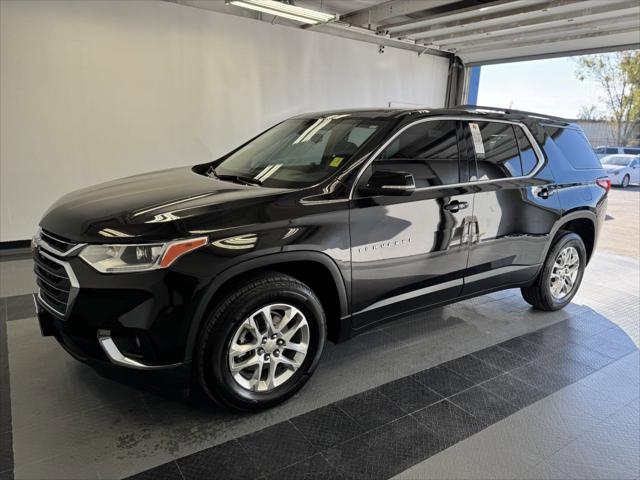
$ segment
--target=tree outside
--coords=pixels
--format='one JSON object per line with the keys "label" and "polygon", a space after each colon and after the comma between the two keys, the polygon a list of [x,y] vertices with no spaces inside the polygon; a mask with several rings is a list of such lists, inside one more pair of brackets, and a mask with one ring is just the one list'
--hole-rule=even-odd
{"label": "tree outside", "polygon": [[634,133],[640,122],[640,50],[635,50],[611,53],[584,56],[576,58],[576,76],[580,81],[593,80],[602,87],[604,94],[600,99],[601,109],[594,105],[582,105],[579,115],[581,119],[590,120],[606,120],[610,122],[618,146],[625,146],[631,143],[636,143],[640,139],[634,138]]}

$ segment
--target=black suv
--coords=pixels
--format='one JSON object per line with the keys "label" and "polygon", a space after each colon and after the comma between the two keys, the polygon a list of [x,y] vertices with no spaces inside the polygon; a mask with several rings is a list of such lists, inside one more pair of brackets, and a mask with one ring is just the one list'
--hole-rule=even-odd
{"label": "black suv", "polygon": [[170,373],[198,381],[211,398],[230,408],[252,410],[271,406],[293,395],[308,379],[318,364],[326,337],[337,343],[373,326],[411,312],[507,288],[520,287],[525,300],[538,310],[557,310],[568,304],[578,289],[605,215],[609,180],[580,128],[561,119],[516,111],[466,106],[435,110],[351,110],[302,115],[280,123],[221,158],[209,163],[135,176],[83,189],[61,198],[44,216],[33,244],[38,290],[36,300],[43,335],[53,335],[71,355],[92,365]]}

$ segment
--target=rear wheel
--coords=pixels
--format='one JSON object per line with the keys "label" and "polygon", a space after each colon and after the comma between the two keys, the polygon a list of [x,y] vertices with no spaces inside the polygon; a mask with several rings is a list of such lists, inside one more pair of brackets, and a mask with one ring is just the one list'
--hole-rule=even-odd
{"label": "rear wheel", "polygon": [[215,401],[225,407],[237,410],[253,411],[271,407],[286,400],[298,391],[310,377],[317,365],[323,348],[326,331],[324,313],[319,300],[309,287],[290,276],[275,272],[268,272],[250,278],[228,290],[207,319],[200,336],[197,363],[199,381],[206,393]]}
{"label": "rear wheel", "polygon": [[586,249],[580,236],[571,232],[566,232],[558,237],[551,248],[536,282],[533,286],[522,288],[521,291],[524,299],[536,309],[547,311],[558,310],[569,304],[576,293],[582,280],[586,263]]}
{"label": "rear wheel", "polygon": [[630,182],[630,177],[629,175],[625,175],[621,183],[621,187],[623,188],[627,188],[629,186]]}

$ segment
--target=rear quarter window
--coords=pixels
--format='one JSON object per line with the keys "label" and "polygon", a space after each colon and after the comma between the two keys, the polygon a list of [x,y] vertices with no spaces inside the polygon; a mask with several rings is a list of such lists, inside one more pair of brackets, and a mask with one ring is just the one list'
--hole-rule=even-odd
{"label": "rear quarter window", "polygon": [[602,168],[600,163],[593,149],[584,135],[581,131],[570,128],[566,128],[550,126],[544,126],[544,130],[548,137],[545,143],[545,149],[547,150],[556,148],[558,153],[575,169],[598,169]]}
{"label": "rear quarter window", "polygon": [[640,154],[640,148],[624,148],[623,151],[625,154],[629,154],[636,155]]}

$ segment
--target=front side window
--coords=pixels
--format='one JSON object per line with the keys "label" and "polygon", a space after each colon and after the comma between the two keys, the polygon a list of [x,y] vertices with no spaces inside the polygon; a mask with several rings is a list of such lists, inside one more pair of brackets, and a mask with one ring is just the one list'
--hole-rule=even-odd
{"label": "front side window", "polygon": [[408,128],[392,141],[372,164],[373,170],[403,171],[413,175],[417,188],[460,183],[458,163],[459,159],[457,135],[457,122],[452,120],[435,120],[420,122]]}
{"label": "front side window", "polygon": [[509,123],[473,121],[465,125],[469,130],[475,156],[475,174],[472,167],[472,180],[485,180],[498,179],[522,176],[522,168],[517,140],[516,139],[513,125]]}
{"label": "front side window", "polygon": [[212,164],[215,175],[222,178],[242,178],[268,187],[289,188],[300,188],[316,184],[336,172],[338,168],[346,164],[362,145],[380,128],[384,125],[384,121],[376,119],[352,117],[349,113],[316,118],[300,118],[287,120],[265,132],[222,160]]}

